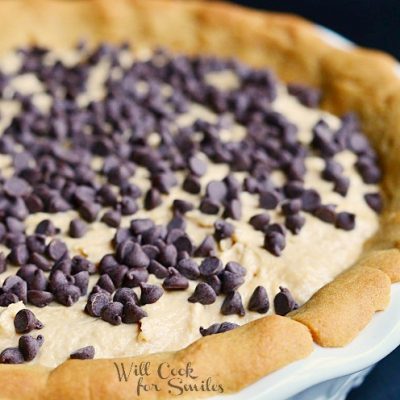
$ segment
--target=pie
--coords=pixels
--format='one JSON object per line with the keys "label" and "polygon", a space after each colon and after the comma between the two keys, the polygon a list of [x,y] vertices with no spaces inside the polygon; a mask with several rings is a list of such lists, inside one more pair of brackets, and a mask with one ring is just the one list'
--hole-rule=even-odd
{"label": "pie", "polygon": [[0,9],[5,18],[0,27],[0,125],[0,243],[0,397],[6,399],[128,399],[200,398],[235,392],[282,367],[308,356],[316,344],[325,347],[347,346],[378,312],[385,309],[390,299],[390,284],[400,280],[399,148],[400,94],[395,61],[383,54],[363,49],[340,49],[326,42],[314,26],[294,16],[258,12],[218,2],[171,0],[81,0],[66,2],[59,0],[3,0]]}

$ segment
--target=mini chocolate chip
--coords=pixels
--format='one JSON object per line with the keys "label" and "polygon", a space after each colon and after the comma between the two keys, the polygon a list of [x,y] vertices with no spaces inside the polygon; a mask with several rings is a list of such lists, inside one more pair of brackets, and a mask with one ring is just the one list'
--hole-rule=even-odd
{"label": "mini chocolate chip", "polygon": [[55,261],[56,261],[62,258],[68,251],[68,249],[65,243],[60,240],[56,239],[53,239],[48,245],[46,248],[46,253],[49,258]]}
{"label": "mini chocolate chip", "polygon": [[270,190],[261,191],[259,196],[260,202],[260,207],[266,209],[271,210],[275,209],[278,205],[280,201],[280,197],[278,193],[275,191]]}
{"label": "mini chocolate chip", "polygon": [[239,325],[234,323],[227,322],[223,322],[221,323],[217,323],[213,324],[207,328],[200,327],[199,331],[202,336],[207,336],[215,334],[223,333],[234,329],[238,327],[239,327]]}
{"label": "mini chocolate chip", "polygon": [[93,359],[95,355],[95,348],[92,346],[87,346],[77,350],[70,354],[70,359],[84,360]]}
{"label": "mini chocolate chip", "polygon": [[155,260],[151,260],[148,268],[148,272],[151,274],[154,274],[158,279],[162,279],[168,276],[169,274],[167,267],[163,266],[162,264]]}
{"label": "mini chocolate chip", "polygon": [[219,204],[221,204],[217,202],[212,199],[208,198],[203,198],[200,203],[200,204],[199,208],[201,212],[205,214],[212,215],[218,214],[219,210]]}
{"label": "mini chocolate chip", "polygon": [[206,195],[208,199],[212,200],[213,203],[220,204],[224,201],[227,195],[227,187],[225,183],[220,181],[211,181],[207,184],[206,189]]}
{"label": "mini chocolate chip", "polygon": [[139,283],[147,282],[147,281],[149,277],[149,272],[144,268],[133,268],[135,269],[130,269],[125,275],[123,282],[123,285],[130,288],[139,286],[141,284]]}
{"label": "mini chocolate chip", "polygon": [[167,225],[167,229],[168,231],[175,230],[179,230],[184,231],[186,228],[186,222],[184,218],[180,215],[178,214],[171,219]]}
{"label": "mini chocolate chip", "polygon": [[288,215],[285,219],[285,225],[292,233],[293,234],[297,235],[305,224],[305,217],[299,214],[295,214],[291,215]]}
{"label": "mini chocolate chip", "polygon": [[255,230],[264,231],[265,229],[268,225],[270,221],[270,217],[268,214],[264,213],[260,214],[257,214],[250,218],[249,222],[250,226],[251,224]]}
{"label": "mini chocolate chip", "polygon": [[40,269],[45,272],[49,272],[50,271],[52,267],[51,263],[47,258],[40,254],[36,253],[32,253],[29,258],[30,262],[36,266]]}
{"label": "mini chocolate chip", "polygon": [[121,287],[121,286],[128,271],[129,270],[127,266],[123,265],[118,265],[108,272],[108,274],[111,278],[112,279],[114,284],[116,288]]}
{"label": "mini chocolate chip", "polygon": [[108,293],[104,293],[100,292],[99,293],[95,293],[90,295],[88,301],[86,305],[85,310],[88,314],[94,317],[99,317],[103,308],[110,303],[110,297]]}
{"label": "mini chocolate chip", "polygon": [[144,252],[139,244],[135,243],[134,242],[128,251],[128,252],[123,258],[123,260],[124,264],[131,268],[146,268],[149,266],[150,260],[146,253]]}
{"label": "mini chocolate chip", "polygon": [[216,252],[216,245],[215,241],[212,236],[208,235],[207,235],[203,241],[200,244],[195,251],[194,254],[195,257],[205,257],[214,255]]}
{"label": "mini chocolate chip", "polygon": [[293,200],[288,200],[283,203],[282,204],[281,209],[282,207],[282,213],[286,216],[296,214],[300,211],[302,207],[302,203],[300,199],[291,199]]}
{"label": "mini chocolate chip", "polygon": [[237,275],[244,276],[246,275],[246,269],[238,263],[233,261],[231,261],[227,263],[225,267],[225,270],[233,273]]}
{"label": "mini chocolate chip", "polygon": [[114,210],[110,210],[103,214],[100,221],[111,227],[116,228],[120,225],[121,221],[121,213],[118,211]]}
{"label": "mini chocolate chip", "polygon": [[289,290],[285,288],[281,287],[280,288],[280,292],[276,294],[276,295],[274,299],[274,306],[275,312],[276,314],[284,316],[289,313],[289,312],[298,308],[298,305],[292,296]]}
{"label": "mini chocolate chip", "polygon": [[135,292],[130,288],[118,288],[113,297],[113,301],[119,302],[123,304],[125,304],[129,302],[137,304],[139,304],[138,298]]}
{"label": "mini chocolate chip", "polygon": [[222,216],[225,218],[230,218],[236,220],[240,220],[242,215],[241,204],[239,199],[231,199],[226,206]]}
{"label": "mini chocolate chip", "polygon": [[101,208],[100,204],[95,203],[91,202],[87,202],[83,204],[79,207],[78,211],[80,215],[85,221],[90,222],[94,222],[96,219],[99,213]]}
{"label": "mini chocolate chip", "polygon": [[190,172],[194,175],[198,176],[202,176],[206,173],[207,169],[207,164],[203,161],[195,157],[191,157],[188,161],[188,165]]}
{"label": "mini chocolate chip", "polygon": [[236,314],[241,316],[245,316],[245,311],[243,305],[241,296],[239,292],[230,292],[225,298],[221,306],[221,313],[224,315],[229,315]]}
{"label": "mini chocolate chip", "polygon": [[347,231],[352,230],[355,228],[355,215],[351,213],[345,212],[338,212],[337,215],[335,224],[336,228],[342,229]]}
{"label": "mini chocolate chip", "polygon": [[57,229],[51,221],[47,219],[46,219],[44,220],[43,220],[36,226],[35,231],[36,234],[39,234],[47,236],[52,236],[59,232],[58,231]]}
{"label": "mini chocolate chip", "polygon": [[14,326],[17,333],[28,333],[35,329],[42,329],[44,326],[36,317],[33,312],[27,309],[21,309],[16,315],[14,319]]}
{"label": "mini chocolate chip", "polygon": [[86,295],[88,289],[89,279],[89,275],[88,271],[81,271],[74,275],[73,274],[74,279],[74,283],[80,290],[82,296]]}
{"label": "mini chocolate chip", "polygon": [[[3,294],[11,293],[15,295],[19,300],[24,302],[25,304],[27,300],[27,283],[22,279],[18,276],[12,275],[10,276],[4,280],[3,285]],[[13,297],[9,297],[10,301]],[[7,298],[3,299],[7,301]]]}
{"label": "mini chocolate chip", "polygon": [[144,202],[144,206],[146,210],[151,210],[159,206],[162,202],[161,194],[160,194],[159,190],[158,190],[154,188],[150,188],[145,195]]}
{"label": "mini chocolate chip", "polygon": [[71,260],[71,272],[72,274],[76,274],[79,272],[83,271],[87,271],[91,275],[97,272],[97,269],[95,264],[86,258],[83,257],[79,255],[75,255]]}
{"label": "mini chocolate chip", "polygon": [[42,335],[39,335],[36,339],[31,336],[27,335],[22,335],[19,339],[18,347],[20,351],[23,356],[25,361],[32,361],[36,356],[39,351],[39,349],[43,343],[44,340]]}
{"label": "mini chocolate chip", "polygon": [[185,290],[188,288],[189,284],[187,278],[182,275],[174,268],[169,268],[169,271],[170,275],[166,278],[165,279],[162,285],[165,290]]}
{"label": "mini chocolate chip", "polygon": [[36,269],[33,273],[28,283],[28,289],[31,290],[45,290],[47,287],[48,281],[43,271],[39,269]]}
{"label": "mini chocolate chip", "polygon": [[70,221],[69,230],[68,232],[70,237],[75,238],[80,238],[84,236],[86,234],[87,230],[87,225],[83,220],[76,218]]}
{"label": "mini chocolate chip", "polygon": [[8,292],[0,294],[0,307],[7,307],[11,304],[16,303],[20,300],[19,299],[15,294],[10,292]]}
{"label": "mini chocolate chip", "polygon": [[[103,307],[100,313],[101,319],[113,325],[117,325],[121,324],[122,320],[123,304],[118,302],[111,302]],[[128,303],[126,304],[130,304],[132,303]]]}
{"label": "mini chocolate chip", "polygon": [[194,280],[198,279],[200,275],[199,267],[196,261],[190,258],[184,258],[179,261],[176,268],[182,275],[189,279]]}
{"label": "mini chocolate chip", "polygon": [[23,265],[27,263],[29,258],[29,251],[26,245],[24,244],[20,244],[18,245],[13,247],[7,257],[8,261],[13,264],[19,266]]}
{"label": "mini chocolate chip", "polygon": [[[147,256],[148,256],[150,260],[154,260],[158,255],[159,254],[159,250],[158,247],[155,246],[150,244],[147,244],[142,246],[142,249]],[[149,265],[150,267],[150,264]]]}
{"label": "mini chocolate chip", "polygon": [[257,286],[251,296],[249,300],[248,307],[249,310],[263,314],[267,313],[270,307],[269,300],[266,290],[263,286]]}
{"label": "mini chocolate chip", "polygon": [[36,234],[25,237],[27,238],[26,239],[26,245],[30,253],[33,253],[44,254],[46,246],[46,240],[45,236]]}
{"label": "mini chocolate chip", "polygon": [[118,200],[117,196],[110,185],[105,184],[98,190],[97,195],[98,195],[103,206],[108,206],[112,207],[116,205]]}
{"label": "mini chocolate chip", "polygon": [[235,228],[232,224],[223,220],[222,220],[217,219],[214,223],[214,227],[215,231],[214,232],[214,236],[216,240],[220,241],[224,239],[229,238],[234,234]]}
{"label": "mini chocolate chip", "polygon": [[31,190],[29,184],[24,180],[20,178],[14,176],[6,180],[4,184],[3,188],[6,194],[12,197],[19,197],[26,196],[30,191]]}
{"label": "mini chocolate chip", "polygon": [[199,194],[201,190],[201,184],[199,180],[196,176],[188,175],[185,179],[182,185],[183,190],[189,193],[194,194]]}
{"label": "mini chocolate chip", "polygon": [[29,196],[25,198],[25,203],[30,213],[37,213],[43,211],[44,207],[43,201],[39,197],[34,194],[30,194]]}
{"label": "mini chocolate chip", "polygon": [[24,232],[25,227],[23,222],[17,219],[18,218],[10,217],[10,216],[6,218],[5,223],[7,229],[9,233],[19,234]]}
{"label": "mini chocolate chip", "polygon": [[347,195],[350,185],[350,180],[349,178],[344,176],[339,176],[341,177],[337,177],[334,182],[334,186],[333,190],[339,194],[344,197]]}
{"label": "mini chocolate chip", "polygon": [[317,107],[319,103],[321,98],[321,94],[320,90],[305,86],[301,84],[292,83],[287,86],[289,94],[297,98],[300,103],[307,107],[313,108]]}
{"label": "mini chocolate chip", "polygon": [[282,252],[286,245],[285,235],[275,231],[271,231],[265,235],[264,244],[264,248],[274,255],[276,256],[280,256]]}
{"label": "mini chocolate chip", "polygon": [[369,207],[376,212],[379,213],[381,212],[383,207],[383,203],[381,195],[378,193],[368,193],[364,195],[364,198]]}
{"label": "mini chocolate chip", "polygon": [[191,202],[183,200],[177,199],[176,198],[173,202],[172,207],[174,211],[174,212],[178,212],[181,214],[185,214],[188,212],[193,210],[194,209],[194,205]]}
{"label": "mini chocolate chip", "polygon": [[221,289],[222,293],[223,293],[227,294],[236,290],[244,283],[244,276],[225,270],[224,269],[219,276],[221,280],[222,285]]}
{"label": "mini chocolate chip", "polygon": [[20,364],[24,362],[24,358],[22,354],[18,348],[7,348],[1,352],[0,355],[0,364]]}
{"label": "mini chocolate chip", "polygon": [[96,284],[97,285],[111,294],[112,293],[115,291],[115,287],[113,282],[109,275],[105,274],[102,274],[98,280]]}
{"label": "mini chocolate chip", "polygon": [[138,205],[136,201],[132,198],[127,196],[123,196],[120,202],[120,210],[122,215],[131,215],[135,214],[138,210]]}
{"label": "mini chocolate chip", "polygon": [[212,257],[206,257],[201,263],[199,267],[200,275],[205,276],[215,275],[222,271],[223,267],[222,261],[218,258],[214,256],[210,256]]}
{"label": "mini chocolate chip", "polygon": [[309,190],[304,190],[301,196],[302,206],[303,211],[312,212],[321,204],[321,198],[319,194],[316,190],[312,189],[307,189]]}
{"label": "mini chocolate chip", "polygon": [[201,282],[199,283],[198,283],[193,294],[188,298],[188,301],[192,303],[197,303],[197,302],[204,305],[208,305],[214,303],[216,299],[217,296],[215,292],[211,286],[206,283],[202,282]]}
{"label": "mini chocolate chip", "polygon": [[163,265],[167,267],[175,266],[177,262],[177,250],[175,246],[173,245],[166,245],[160,249],[160,252],[158,256],[158,261]]}
{"label": "mini chocolate chip", "polygon": [[128,229],[126,228],[119,228],[117,229],[112,241],[114,246],[116,247],[117,246],[123,242],[131,237],[131,235]]}
{"label": "mini chocolate chip", "polygon": [[335,208],[337,208],[333,205],[321,205],[314,211],[314,215],[322,221],[326,222],[327,223],[334,224],[336,220],[336,213]]}
{"label": "mini chocolate chip", "polygon": [[161,296],[162,296],[164,292],[162,288],[159,286],[150,284],[142,283],[140,284],[141,290],[140,303],[141,305],[152,304],[159,300]]}
{"label": "mini chocolate chip", "polygon": [[6,271],[7,267],[6,262],[6,258],[3,252],[0,252],[0,274]]}
{"label": "mini chocolate chip", "polygon": [[194,247],[191,240],[188,235],[184,234],[183,234],[173,241],[173,245],[174,245],[178,252],[182,253],[183,252],[187,253],[188,255],[192,255],[193,251],[193,247]]}
{"label": "mini chocolate chip", "polygon": [[52,293],[46,291],[34,290],[28,290],[27,295],[28,302],[33,305],[37,307],[44,307],[51,303],[54,299],[54,297]]}
{"label": "mini chocolate chip", "polygon": [[56,287],[55,290],[54,295],[56,300],[61,304],[68,307],[72,306],[72,305],[78,301],[80,296],[81,296],[81,292],[79,288],[78,287],[71,284],[65,283],[67,284],[62,284]]}
{"label": "mini chocolate chip", "polygon": [[147,313],[140,307],[137,305],[133,303],[128,302],[123,306],[122,321],[122,322],[127,324],[136,323],[138,322],[145,317],[147,317]]}
{"label": "mini chocolate chip", "polygon": [[333,182],[342,175],[343,171],[343,167],[337,162],[331,159],[327,159],[326,162],[324,170],[322,172],[322,178],[329,181],[333,181]]}

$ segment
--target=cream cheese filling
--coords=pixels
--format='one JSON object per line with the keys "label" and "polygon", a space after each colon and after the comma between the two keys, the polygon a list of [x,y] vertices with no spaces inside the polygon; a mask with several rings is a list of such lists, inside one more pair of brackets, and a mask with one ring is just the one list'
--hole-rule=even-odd
{"label": "cream cheese filling", "polygon": [[[247,269],[245,282],[239,289],[245,308],[254,289],[259,285],[265,286],[271,302],[281,286],[288,287],[298,303],[303,304],[320,288],[353,263],[360,254],[365,241],[378,227],[378,218],[362,198],[365,193],[378,190],[376,186],[364,184],[354,168],[355,155],[348,151],[343,151],[335,157],[344,168],[344,174],[352,181],[347,196],[343,197],[332,191],[332,183],[322,180],[320,175],[324,165],[322,158],[311,156],[306,158],[307,173],[305,179],[305,187],[318,189],[324,204],[337,204],[337,211],[349,211],[356,214],[356,228],[351,231],[343,231],[321,221],[309,214],[305,214],[306,224],[299,235],[287,234],[287,245],[281,257],[276,257],[263,249],[263,235],[247,223],[251,216],[266,211],[259,208],[257,197],[246,192],[240,194],[243,215],[240,221],[231,221],[236,229],[233,240],[229,239],[219,243],[218,255],[224,263],[236,260]],[[263,316],[246,310],[246,316],[222,316],[220,309],[224,296],[219,296],[213,305],[192,304],[187,301],[197,282],[191,281],[188,291],[167,292],[154,304],[143,306],[148,314],[139,324],[114,326],[83,313],[86,295],[70,308],[53,303],[43,309],[18,303],[0,309],[0,350],[17,345],[18,340],[13,323],[16,313],[22,308],[30,308],[45,326],[42,330],[31,332],[44,335],[45,341],[38,355],[32,362],[53,368],[67,359],[70,353],[81,347],[94,345],[97,358],[131,356],[180,349],[199,338],[199,326],[207,327],[216,322],[228,321],[243,324]],[[70,220],[78,215],[74,210],[63,213],[54,214],[36,213],[26,219],[27,234],[32,233],[39,222],[47,217],[62,231],[58,236],[68,245],[71,255],[80,254],[97,263],[104,254],[112,252],[111,240],[116,230],[100,222],[91,223],[87,233],[80,239],[70,238],[67,233]],[[174,198],[187,199],[195,203],[195,209],[186,214],[187,232],[197,246],[207,234],[212,234],[216,217],[200,213],[197,208],[201,197],[184,192],[179,184],[163,197],[162,205],[149,212],[140,207],[136,215],[123,217],[121,226],[128,226],[132,218],[151,218],[158,224],[167,224],[172,216],[170,207]],[[273,109],[283,114],[299,128],[299,141],[310,143],[312,126],[322,117],[332,128],[339,127],[339,119],[321,110],[305,108],[281,86],[277,98],[272,105]],[[47,111],[52,100],[43,92],[40,82],[31,73],[14,79],[10,85],[24,93],[35,93],[35,103],[42,110]],[[102,63],[91,70],[87,92],[80,97],[81,104],[87,104],[90,100],[103,98],[105,92],[101,86],[110,65]],[[189,112],[178,119],[177,124],[184,125],[199,117],[212,121],[217,118],[211,111],[197,104],[192,104]],[[203,189],[207,182],[224,178],[229,172],[228,165],[214,165],[202,154],[208,165],[207,172],[201,179]],[[10,120],[19,110],[14,101],[1,100],[0,105],[1,121],[0,129],[4,128]],[[210,75],[209,82],[224,88],[235,87],[235,76],[223,72]],[[144,191],[149,187],[148,171],[139,167],[131,180]],[[244,128],[236,124],[220,133],[225,140],[240,140],[244,133]],[[1,68],[11,71],[18,69],[19,59],[13,54],[1,61]],[[4,176],[12,174],[11,157],[0,154],[0,167]],[[268,211],[273,222],[282,222],[283,218],[278,210]],[[8,275],[16,273],[17,268],[9,266],[6,272],[0,275],[0,284]],[[74,54],[64,54],[63,59],[73,64],[75,58]],[[278,184],[282,177],[275,172],[272,177]],[[154,276],[150,275],[149,283],[161,283]],[[242,182],[244,173],[233,173]],[[91,277],[90,286],[99,278],[95,275]],[[93,165],[101,165],[100,160],[94,158]],[[181,184],[184,174],[176,173]],[[131,62],[126,54],[126,63]],[[157,135],[153,144],[157,146]],[[7,254],[7,248],[0,248]]]}

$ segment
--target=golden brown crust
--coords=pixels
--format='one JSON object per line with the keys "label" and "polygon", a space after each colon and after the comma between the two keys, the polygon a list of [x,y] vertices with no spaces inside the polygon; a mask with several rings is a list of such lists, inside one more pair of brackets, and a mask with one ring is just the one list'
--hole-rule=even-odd
{"label": "golden brown crust", "polygon": [[[186,348],[177,352],[159,353],[146,356],[110,360],[104,359],[88,361],[68,360],[53,371],[39,367],[13,366],[0,366],[1,398],[6,399],[80,399],[151,399],[208,397],[219,393],[206,391],[188,392],[177,395],[179,391],[168,384],[166,364],[174,368],[184,368],[189,364],[193,370],[189,377],[182,377],[184,383],[198,386],[209,377],[215,386],[221,385],[224,394],[233,392],[290,363],[305,357],[311,353],[313,345],[312,338],[307,328],[303,325],[284,317],[276,316],[268,316],[226,333],[202,338]],[[140,396],[137,395],[139,377],[132,374],[128,380],[120,382],[115,363],[121,368],[122,363],[128,372],[132,364],[150,363],[149,371],[150,375],[144,377],[142,384],[157,385],[159,392],[140,390]],[[160,377],[157,372],[158,368],[162,364]],[[20,382],[26,383],[21,392]]]}
{"label": "golden brown crust", "polygon": [[325,286],[316,293],[312,297],[304,306],[288,315],[293,319],[306,325],[310,330],[316,343],[325,347],[337,347],[346,345],[366,326],[375,312],[385,309],[389,302],[390,296],[390,279],[385,273],[373,268],[356,266],[351,268],[340,275],[333,281]]}
{"label": "golden brown crust", "polygon": [[[267,317],[229,333],[199,340],[188,348],[176,353],[153,354],[145,359],[183,362],[192,357],[202,376],[215,374],[226,385],[227,391],[237,390],[277,368],[307,355],[311,350],[310,336],[304,325],[310,329],[316,342],[324,346],[342,346],[352,340],[369,321],[374,312],[385,308],[389,298],[389,278],[394,282],[400,279],[399,251],[400,245],[400,159],[396,150],[400,148],[400,84],[395,74],[395,62],[390,57],[377,52],[357,49],[345,50],[333,47],[323,41],[314,26],[294,16],[257,12],[222,3],[180,0],[77,0],[73,1],[53,0],[3,0],[0,4],[0,12],[6,16],[0,25],[0,51],[31,42],[58,47],[69,46],[82,36],[94,41],[104,40],[113,41],[129,40],[140,45],[162,45],[181,52],[214,54],[220,56],[233,56],[252,65],[272,68],[283,80],[307,83],[324,89],[324,108],[340,114],[351,109],[359,113],[364,129],[380,154],[385,175],[383,186],[387,208],[381,219],[381,228],[377,234],[366,246],[368,251],[357,266],[347,271],[317,293],[291,317],[303,325],[287,318]],[[130,384],[113,383],[113,360],[98,360],[87,362],[67,362],[52,372],[37,367],[21,366],[0,366],[0,385],[3,398],[64,398],[76,397],[76,393],[82,393],[82,398],[99,397],[104,392],[103,398],[135,398]],[[21,382],[23,375],[29,384],[23,387],[10,385]],[[141,358],[128,359],[137,363]]]}

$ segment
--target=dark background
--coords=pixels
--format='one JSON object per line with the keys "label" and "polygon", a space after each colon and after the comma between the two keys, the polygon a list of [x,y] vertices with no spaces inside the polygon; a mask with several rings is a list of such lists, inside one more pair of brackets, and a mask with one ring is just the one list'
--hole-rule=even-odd
{"label": "dark background", "polygon": [[[243,1],[238,0],[234,2],[248,6],[276,11],[295,13],[335,31],[362,46],[379,49],[388,52],[400,60],[400,0],[265,0]],[[399,348],[378,364],[367,377],[362,386],[352,391],[346,400],[400,400],[400,348]]]}

